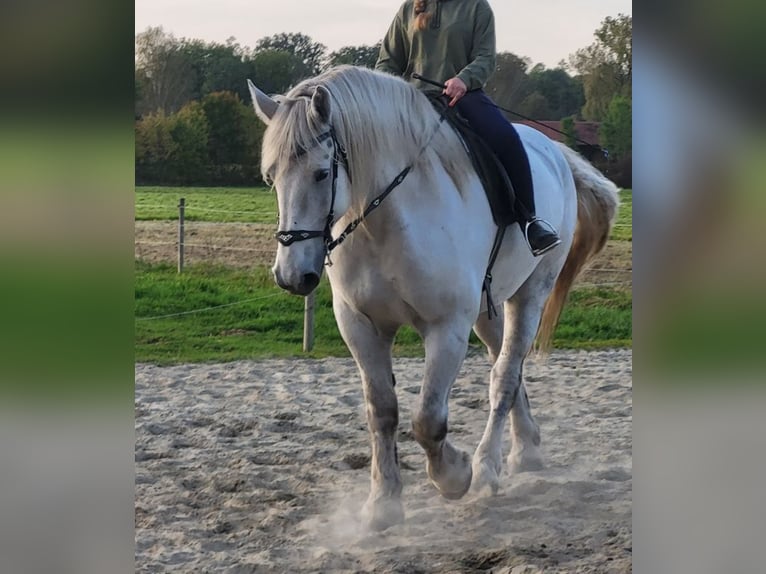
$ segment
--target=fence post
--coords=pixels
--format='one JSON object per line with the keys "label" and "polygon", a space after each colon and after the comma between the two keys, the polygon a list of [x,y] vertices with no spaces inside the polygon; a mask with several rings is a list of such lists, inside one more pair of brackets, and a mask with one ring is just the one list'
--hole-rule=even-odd
{"label": "fence post", "polygon": [[184,229],[185,207],[185,198],[180,198],[178,207],[179,211],[178,230],[178,273],[182,273],[184,265]]}
{"label": "fence post", "polygon": [[315,295],[313,291],[312,293],[305,297],[304,310],[304,327],[303,350],[305,352],[309,352],[312,350],[314,342],[314,307]]}

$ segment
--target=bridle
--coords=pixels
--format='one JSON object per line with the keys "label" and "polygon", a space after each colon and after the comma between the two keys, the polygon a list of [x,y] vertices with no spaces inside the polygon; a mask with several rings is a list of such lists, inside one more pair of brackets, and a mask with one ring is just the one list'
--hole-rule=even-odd
{"label": "bridle", "polygon": [[346,148],[339,141],[334,127],[331,125],[328,130],[316,137],[312,147],[300,150],[297,155],[299,157],[305,154],[308,150],[321,144],[329,138],[332,142],[334,148],[332,166],[332,192],[330,208],[325,223],[324,230],[279,230],[275,233],[275,237],[280,244],[286,247],[298,242],[316,238],[322,238],[325,246],[325,264],[331,267],[332,263],[330,256],[331,252],[346,239],[372,211],[376,209],[389,194],[402,183],[415,164],[428,147],[446,118],[447,109],[440,113],[439,121],[420,151],[410,164],[397,174],[381,194],[377,196],[367,205],[362,214],[349,223],[337,238],[332,238],[332,228],[335,221],[334,211],[337,192],[337,185],[339,166],[344,165],[350,183],[351,175]]}
{"label": "bridle", "polygon": [[[350,183],[351,177],[346,149],[339,141],[332,125],[329,130],[316,137],[314,146],[319,145],[330,137],[334,147],[332,167],[332,192],[330,208],[323,230],[280,230],[275,233],[275,237],[282,246],[289,246],[294,243],[320,237],[324,239],[326,265],[333,265],[329,254],[345,240],[372,211],[378,207],[383,200],[391,191],[402,183],[412,168],[414,162],[402,170],[386,188],[383,192],[371,201],[360,216],[351,221],[337,238],[332,237],[332,229],[335,217],[334,213],[339,167],[342,163],[346,171]],[[308,151],[302,150],[298,154],[298,158]],[[444,120],[443,114],[438,125]]]}
{"label": "bridle", "polygon": [[[330,207],[323,230],[280,230],[275,233],[276,240],[285,247],[297,242],[319,237],[324,238],[327,256],[334,247],[329,247],[333,242],[331,231],[334,220],[334,210],[337,191],[337,185],[339,165],[343,164],[350,182],[351,176],[348,164],[348,159],[345,147],[338,140],[334,128],[330,127],[330,129],[315,138],[315,146],[320,145],[330,137],[334,146],[332,166],[332,191]],[[305,154],[307,150],[303,149],[298,152],[298,157]]]}

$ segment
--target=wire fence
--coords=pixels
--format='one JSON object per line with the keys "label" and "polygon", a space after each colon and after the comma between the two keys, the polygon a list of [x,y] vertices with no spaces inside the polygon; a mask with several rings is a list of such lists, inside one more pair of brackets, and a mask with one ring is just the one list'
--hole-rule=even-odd
{"label": "wire fence", "polygon": [[[221,250],[234,251],[249,252],[273,255],[274,249],[241,247],[220,245],[215,245],[207,243],[192,243],[184,242],[184,248],[201,248],[215,250]],[[136,245],[159,246],[170,246],[177,248],[180,242],[176,241],[147,241],[137,240],[133,243]]]}
{"label": "wire fence", "polygon": [[[186,204],[185,209],[187,216],[188,214],[223,213],[242,215],[262,216],[263,210],[248,210],[238,209],[234,210],[226,209],[202,207],[197,207]],[[160,209],[173,211],[175,215],[164,218],[155,220],[156,221],[176,221],[178,206],[173,204],[149,204],[139,203],[135,205],[136,211],[143,209]],[[215,221],[209,221],[209,223],[254,223],[249,221],[244,221],[240,219],[220,220],[216,219]],[[617,223],[612,224],[614,228],[629,228],[633,225],[629,223]],[[273,219],[276,220],[276,214]],[[269,222],[263,222],[264,225]]]}
{"label": "wire fence", "polygon": [[[137,225],[134,243],[136,257],[156,262],[177,259],[179,272],[183,271],[183,263],[216,263],[238,267],[251,267],[257,264],[270,265],[277,249],[272,236],[277,226],[273,223],[263,222],[263,211],[239,209],[225,209],[190,206],[181,198],[179,205],[153,203],[136,205],[136,210],[160,210],[175,211],[176,216],[141,220],[143,226]],[[603,266],[588,268],[575,285],[574,289],[599,288],[632,288],[632,268]],[[283,295],[278,292],[273,294],[215,306],[147,317],[138,317],[135,321],[148,321],[186,316],[244,304]],[[312,333],[304,339],[304,350],[310,350],[313,343],[313,299],[307,298],[305,316],[305,333]],[[630,228],[631,224],[615,223],[614,228]],[[243,216],[251,216],[262,221],[243,220]],[[214,220],[205,220],[205,214],[215,214]],[[219,214],[230,214],[233,218],[221,218]],[[169,224],[177,220],[177,229]]]}
{"label": "wire fence", "polygon": [[[270,264],[276,249],[271,237],[277,226],[269,222],[244,220],[242,216],[262,217],[263,211],[243,209],[225,209],[206,207],[195,207],[184,202],[183,215],[179,218],[179,205],[165,203],[140,203],[136,205],[136,211],[148,209],[175,211],[175,216],[142,221],[161,223],[179,220],[179,226],[184,227],[182,236],[177,236],[171,227],[160,227],[138,229],[134,240],[136,256],[156,261],[183,258],[189,263],[201,262],[240,266],[251,266],[255,264]],[[618,287],[631,285],[632,268],[603,266],[588,268],[575,287],[581,288],[600,287]],[[256,262],[249,259],[237,259],[235,254],[251,254],[256,256]],[[633,227],[628,223],[615,223],[613,228],[622,229]],[[242,226],[255,229],[255,233],[242,233]],[[217,214],[214,221],[204,219],[205,214]],[[221,214],[230,214],[231,218],[217,218]],[[218,254],[231,253],[218,259]],[[593,276],[603,278],[594,281]]]}
{"label": "wire fence", "polygon": [[284,295],[284,292],[278,292],[273,294],[246,299],[231,303],[218,305],[202,308],[180,312],[153,316],[136,318],[135,320],[139,322],[178,317],[196,314],[219,309],[242,305],[248,303],[269,299]]}
{"label": "wire fence", "polygon": [[[212,208],[200,208],[190,207],[186,206],[187,216],[189,212],[194,213],[225,213],[243,215],[261,215],[262,211],[244,210],[231,210]],[[176,210],[177,206],[162,204],[137,204],[135,209],[151,209]],[[243,221],[237,220],[231,220],[230,223],[244,223]],[[165,219],[168,220],[175,219],[175,217]]]}

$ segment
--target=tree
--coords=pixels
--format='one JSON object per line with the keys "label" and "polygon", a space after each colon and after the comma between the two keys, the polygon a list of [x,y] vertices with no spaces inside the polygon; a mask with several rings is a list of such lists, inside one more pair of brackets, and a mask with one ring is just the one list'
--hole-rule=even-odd
{"label": "tree", "polygon": [[610,155],[617,159],[625,157],[632,153],[632,111],[631,100],[624,96],[617,95],[613,98],[608,107],[608,110],[600,129],[600,135],[604,147],[610,151]]}
{"label": "tree", "polygon": [[524,99],[529,96],[527,70],[531,62],[528,58],[522,58],[507,52],[497,54],[495,71],[485,86],[485,92],[499,105],[516,111]]}
{"label": "tree", "polygon": [[245,155],[248,138],[245,126],[246,122],[245,115],[254,113],[245,107],[238,96],[230,92],[218,92],[206,95],[201,102],[201,106],[209,126],[209,134],[207,140],[208,154],[212,163],[216,165],[235,164],[241,164]]}
{"label": "tree", "polygon": [[147,115],[136,124],[135,144],[136,154],[136,181],[140,183],[173,184],[186,184],[203,183],[209,164],[207,153],[208,122],[199,102],[191,102],[182,108],[178,113],[167,116],[161,112]]}
{"label": "tree", "polygon": [[570,57],[570,65],[582,77],[585,96],[585,104],[582,111],[584,117],[591,120],[600,121],[605,115],[614,95],[621,95],[630,98],[632,94],[632,17],[621,14],[615,18],[607,17],[595,33],[596,41],[586,48],[579,50]]}
{"label": "tree", "polygon": [[135,159],[136,183],[163,183],[167,181],[167,166],[177,148],[177,144],[173,139],[170,129],[171,125],[164,113],[159,112],[148,114],[136,123],[135,136]]}
{"label": "tree", "polygon": [[500,106],[536,119],[557,120],[565,116],[577,114],[584,103],[582,83],[579,79],[571,77],[563,67],[549,70],[542,64],[538,64],[530,69],[531,62],[530,58],[523,58],[511,53],[504,52],[497,55],[496,68],[485,88],[488,95]]}
{"label": "tree", "polygon": [[194,71],[188,59],[180,48],[180,44],[172,34],[168,34],[160,27],[149,28],[136,36],[136,73],[142,85],[142,107],[139,114],[161,111],[167,114],[179,110],[183,104],[191,99],[194,82]]}
{"label": "tree", "polygon": [[[301,80],[309,76],[304,64],[298,56],[288,52],[268,49],[254,53],[249,63],[250,72],[248,75],[261,90],[268,94],[282,94]],[[246,98],[248,102],[250,96]]]}
{"label": "tree", "polygon": [[260,146],[265,128],[252,111],[240,101],[237,95],[229,92],[208,94],[201,102],[193,101],[184,106],[179,112],[167,116],[163,113],[149,114],[136,123],[135,135],[136,163],[136,182],[172,185],[262,185],[259,168],[260,160]]}
{"label": "tree", "polygon": [[607,65],[602,64],[593,68],[589,74],[584,77],[585,103],[582,109],[582,115],[587,119],[595,121],[602,121],[607,111],[611,99],[616,95],[622,92],[618,78],[615,76],[611,67]]}
{"label": "tree", "polygon": [[228,91],[236,93],[242,98],[249,97],[245,81],[251,66],[246,59],[245,52],[233,38],[229,38],[225,44],[184,39],[180,43],[179,50],[183,53],[193,70],[194,85],[190,99],[200,99],[210,93],[221,91]]}
{"label": "tree", "polygon": [[255,52],[267,50],[274,50],[293,54],[298,57],[305,67],[305,77],[310,77],[319,74],[322,70],[326,52],[326,48],[323,44],[313,41],[309,36],[299,33],[282,33],[262,38],[256,44]]}
{"label": "tree", "polygon": [[144,116],[142,115],[146,108],[145,95],[147,88],[147,79],[142,70],[134,70],[134,113],[135,119],[139,119]]}
{"label": "tree", "polygon": [[550,120],[552,115],[548,101],[544,95],[537,91],[530,93],[517,107],[515,111],[517,111],[521,114],[535,120]]}
{"label": "tree", "polygon": [[561,122],[562,130],[565,135],[565,144],[572,149],[577,149],[576,133],[575,126],[575,120],[574,116],[570,116],[562,118]]}
{"label": "tree", "polygon": [[361,66],[373,69],[377,61],[379,55],[381,43],[379,42],[371,46],[364,45],[343,47],[329,55],[327,68],[346,64],[347,65]]}
{"label": "tree", "polygon": [[169,118],[170,126],[170,133],[176,145],[174,152],[169,159],[167,166],[175,183],[186,185],[203,182],[209,165],[208,146],[209,124],[202,106],[198,101],[192,101],[185,106],[177,113]]}
{"label": "tree", "polygon": [[563,68],[547,69],[541,64],[537,64],[528,75],[528,83],[530,91],[539,93],[547,102],[547,117],[543,119],[556,120],[566,116],[575,115],[579,113],[585,101],[582,83],[572,78]]}

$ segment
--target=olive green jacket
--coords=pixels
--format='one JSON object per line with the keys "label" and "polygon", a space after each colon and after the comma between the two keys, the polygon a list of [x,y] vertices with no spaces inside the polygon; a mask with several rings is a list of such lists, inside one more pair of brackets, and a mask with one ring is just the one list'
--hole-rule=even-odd
{"label": "olive green jacket", "polygon": [[428,0],[427,12],[432,15],[426,30],[416,30],[414,24],[415,16],[413,6],[415,0],[406,0],[399,9],[382,43],[376,69],[403,77],[425,91],[440,92],[439,88],[411,79],[411,73],[418,73],[424,77],[442,83],[456,76],[463,80],[469,90],[482,88],[494,71],[496,52],[494,17],[487,0]]}

